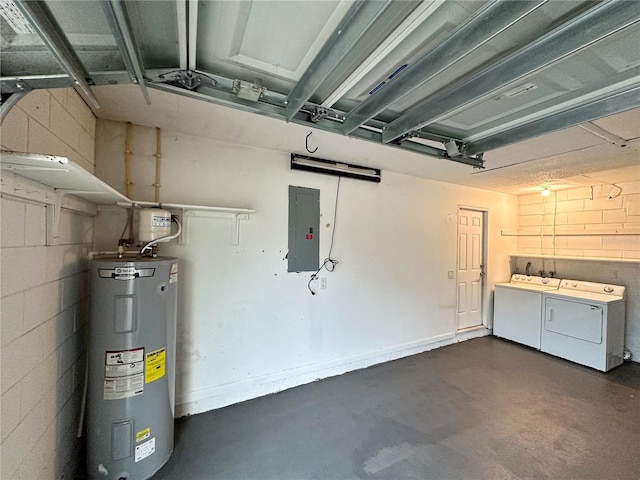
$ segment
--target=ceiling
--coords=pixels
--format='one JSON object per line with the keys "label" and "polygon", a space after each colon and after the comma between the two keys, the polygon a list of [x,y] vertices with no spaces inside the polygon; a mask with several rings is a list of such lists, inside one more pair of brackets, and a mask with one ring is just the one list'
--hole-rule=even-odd
{"label": "ceiling", "polygon": [[[98,117],[124,120],[215,137],[230,128],[211,118],[224,106],[237,109],[238,122],[265,126],[265,132],[250,126],[253,143],[278,149],[277,133],[284,127],[317,132],[316,139],[328,146],[366,139],[364,163],[404,173],[512,193],[531,191],[545,184],[562,188],[591,181],[584,174],[607,183],[638,178],[640,153],[640,1],[381,1],[287,1],[103,0],[99,2],[7,0],[0,3],[0,86],[3,96],[32,89],[76,86]],[[249,121],[246,112],[283,120],[279,129],[265,119]],[[230,138],[241,143],[242,130]]]}

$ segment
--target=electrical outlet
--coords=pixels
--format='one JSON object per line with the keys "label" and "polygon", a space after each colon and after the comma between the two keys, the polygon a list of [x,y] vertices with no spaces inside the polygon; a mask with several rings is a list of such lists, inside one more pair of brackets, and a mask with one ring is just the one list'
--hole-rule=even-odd
{"label": "electrical outlet", "polygon": [[327,287],[327,279],[325,277],[321,277],[323,278],[320,278],[320,288],[322,289],[326,289]]}
{"label": "electrical outlet", "polygon": [[453,269],[449,269],[448,272],[448,279],[454,279],[454,271]]}

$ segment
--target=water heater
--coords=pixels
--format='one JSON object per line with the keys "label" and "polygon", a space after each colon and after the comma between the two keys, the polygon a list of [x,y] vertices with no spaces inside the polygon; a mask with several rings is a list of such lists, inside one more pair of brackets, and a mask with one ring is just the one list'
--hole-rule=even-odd
{"label": "water heater", "polygon": [[87,467],[90,479],[129,480],[144,480],[149,478],[167,462],[173,450],[175,382],[175,346],[178,264],[177,259],[166,257],[129,259],[107,258],[97,259],[92,262],[90,335],[89,344],[89,376],[87,404]]}

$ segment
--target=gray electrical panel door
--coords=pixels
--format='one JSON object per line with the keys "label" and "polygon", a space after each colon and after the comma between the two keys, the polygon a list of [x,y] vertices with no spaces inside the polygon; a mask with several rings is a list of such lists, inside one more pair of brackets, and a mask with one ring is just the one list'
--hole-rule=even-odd
{"label": "gray electrical panel door", "polygon": [[316,271],[319,267],[319,254],[320,190],[309,188],[293,186],[289,186],[289,235],[288,272]]}

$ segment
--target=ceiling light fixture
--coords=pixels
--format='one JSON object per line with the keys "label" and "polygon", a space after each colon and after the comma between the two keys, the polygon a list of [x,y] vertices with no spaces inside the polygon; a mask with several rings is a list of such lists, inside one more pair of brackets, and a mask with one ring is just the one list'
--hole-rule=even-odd
{"label": "ceiling light fixture", "polygon": [[542,187],[541,195],[544,197],[550,196],[551,192],[548,187]]}

